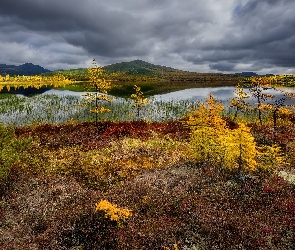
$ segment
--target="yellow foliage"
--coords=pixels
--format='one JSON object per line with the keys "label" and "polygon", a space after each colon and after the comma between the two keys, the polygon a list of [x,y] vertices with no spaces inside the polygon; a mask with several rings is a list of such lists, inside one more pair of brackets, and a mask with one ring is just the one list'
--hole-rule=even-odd
{"label": "yellow foliage", "polygon": [[279,108],[278,109],[279,113],[282,114],[286,114],[287,115],[295,113],[290,109],[286,107],[281,107]]}
{"label": "yellow foliage", "polygon": [[220,160],[219,152],[221,146],[219,138],[224,132],[224,130],[226,123],[219,115],[224,108],[222,104],[217,103],[212,94],[210,94],[209,98],[206,98],[206,103],[199,103],[197,110],[193,110],[186,123],[191,129],[191,145],[193,152],[193,156],[199,160],[204,161]]}
{"label": "yellow foliage", "polygon": [[269,87],[277,83],[278,79],[278,77],[276,76],[271,76],[267,77],[252,77],[247,80],[250,80],[250,84],[253,86]]}
{"label": "yellow foliage", "polygon": [[134,90],[135,88],[136,93],[131,95],[131,98],[134,99],[135,99],[136,103],[136,107],[138,106],[142,106],[148,103],[148,100],[144,98],[143,93],[141,90],[141,88],[136,85],[134,85]]}
{"label": "yellow foliage", "polygon": [[[177,244],[173,244],[173,246],[174,250],[178,250],[179,249]],[[170,250],[170,248],[165,246],[163,246],[163,249],[166,250]]]}
{"label": "yellow foliage", "polygon": [[265,145],[259,147],[258,157],[260,164],[260,169],[264,170],[273,169],[278,166],[282,164],[286,164],[282,156],[282,153],[280,147],[277,145],[275,144],[271,146]]}
{"label": "yellow foliage", "polygon": [[112,204],[106,200],[101,200],[100,202],[96,204],[96,211],[102,211],[105,213],[105,217],[108,218],[113,221],[116,221],[120,227],[121,222],[128,218],[132,215],[132,211],[127,209],[122,209]]}
{"label": "yellow foliage", "polygon": [[275,107],[273,105],[267,104],[261,104],[258,108],[259,110],[264,111],[270,111]]}
{"label": "yellow foliage", "polygon": [[140,87],[136,85],[134,85],[135,94],[133,94],[132,93],[131,98],[135,100],[135,102],[133,106],[133,108],[137,109],[137,117],[139,120],[139,113],[142,108],[147,104],[148,104],[149,101],[145,98],[144,97]]}
{"label": "yellow foliage", "polygon": [[107,94],[107,93],[111,86],[111,83],[104,78],[105,73],[102,66],[98,66],[96,63],[95,58],[93,61],[94,68],[89,68],[87,69],[89,78],[89,82],[91,86],[95,87],[97,91],[103,94]]}
{"label": "yellow foliage", "polygon": [[90,110],[90,112],[95,113],[99,113],[110,112],[111,110],[106,108],[102,106],[98,106],[94,109]]}
{"label": "yellow foliage", "polygon": [[37,171],[44,171],[48,174],[63,174],[77,177],[83,183],[92,187],[100,187],[104,189],[125,179],[130,178],[135,176],[145,169],[151,169],[169,166],[189,157],[189,147],[187,142],[177,140],[170,138],[160,138],[157,134],[152,138],[145,140],[130,138],[126,138],[114,141],[108,146],[96,149],[85,151],[77,146],[66,147],[55,150],[51,150],[44,148],[38,148],[31,153],[45,156],[40,161],[32,163],[28,168],[33,168]]}
{"label": "yellow foliage", "polygon": [[88,93],[84,95],[84,103],[79,105],[80,106],[86,106],[91,104],[94,100],[95,104],[95,108],[89,111],[96,114],[96,122],[97,120],[97,114],[100,113],[106,112],[110,112],[110,109],[105,108],[101,103],[101,101],[105,101],[109,102],[113,100],[113,98],[109,97],[107,94],[111,86],[110,82],[105,80],[103,67],[99,67],[96,63],[95,58],[93,61],[94,68],[89,68],[87,69],[88,73],[89,81],[90,86],[95,88],[96,92],[94,93]]}
{"label": "yellow foliage", "polygon": [[204,104],[200,102],[197,109],[193,109],[191,114],[188,118],[188,121],[185,123],[189,126],[194,130],[198,128],[203,126],[216,128],[225,126],[225,121],[220,117],[220,113],[224,110],[224,106],[220,103],[217,102],[217,101],[211,93],[208,98],[205,99],[206,103]]}
{"label": "yellow foliage", "polygon": [[258,108],[259,110],[264,111],[273,111],[271,112],[278,111],[279,113],[280,114],[293,114],[293,112],[290,108],[286,107],[277,107],[273,105],[269,104],[261,104]]}
{"label": "yellow foliage", "polygon": [[33,76],[16,76],[12,77],[8,75],[4,77],[0,76],[0,86],[3,88],[5,85],[9,90],[7,91],[10,91],[10,87],[12,86],[16,89],[20,87],[28,88],[29,87],[33,87],[38,89],[42,87],[43,86],[49,86],[58,87],[68,85],[73,83],[72,81],[63,76],[56,75],[54,76],[41,76],[37,75]]}
{"label": "yellow foliage", "polygon": [[223,150],[222,159],[223,165],[225,168],[233,170],[234,169],[242,168],[253,171],[257,167],[256,157],[258,152],[256,146],[254,138],[250,132],[250,128],[243,123],[239,123],[239,128],[232,130],[225,128],[224,135],[219,138],[221,146],[221,153]]}
{"label": "yellow foliage", "polygon": [[241,168],[254,171],[257,164],[255,159],[257,154],[256,144],[253,137],[250,132],[250,128],[246,127],[246,125],[242,123],[239,123],[239,128],[232,130],[225,127],[226,126],[217,128],[211,127],[206,127],[200,128],[196,130],[192,133],[191,142],[191,147],[193,151],[193,155],[199,160],[204,161],[211,161],[219,164],[223,167],[232,170]]}
{"label": "yellow foliage", "polygon": [[186,123],[191,128],[191,147],[193,156],[200,161],[218,164],[224,168],[232,170],[248,170],[252,171],[256,169],[257,165],[256,158],[258,152],[254,138],[251,133],[249,128],[243,123],[239,123],[237,129],[232,130],[227,127],[225,122],[220,115],[223,108],[222,104],[218,104],[211,94],[205,104],[200,104],[196,110],[194,110]]}

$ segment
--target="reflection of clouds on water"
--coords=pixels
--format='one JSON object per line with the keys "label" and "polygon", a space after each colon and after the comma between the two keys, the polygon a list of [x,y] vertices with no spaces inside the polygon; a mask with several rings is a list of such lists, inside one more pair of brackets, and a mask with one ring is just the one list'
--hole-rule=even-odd
{"label": "reflection of clouds on water", "polygon": [[51,89],[43,93],[45,95],[49,94],[58,95],[75,96],[81,96],[86,94],[86,92],[77,92],[66,90],[61,90]]}
{"label": "reflection of clouds on water", "polygon": [[[6,112],[0,112],[0,120],[5,124],[11,124],[20,125],[29,124],[33,122],[37,122],[62,123],[72,119],[82,121],[87,121],[93,119],[92,115],[89,111],[89,107],[82,107],[77,105],[81,103],[84,92],[75,92],[67,90],[56,90],[52,89],[40,95],[36,95],[29,97],[25,97],[21,95],[14,96],[15,100],[13,102],[15,107],[3,110]],[[203,102],[211,93],[227,107],[230,100],[235,96],[234,91],[235,87],[218,87],[214,88],[200,88],[188,89],[155,96],[149,98],[150,102],[139,112],[149,121],[163,121],[183,118],[191,109],[191,107],[197,107],[199,101]],[[101,114],[101,120],[107,120],[123,121],[134,119],[130,116],[134,110],[131,106],[135,103],[131,99],[115,98],[115,101],[105,103],[112,112]],[[277,100],[284,97],[283,93],[273,90],[267,90],[262,93],[274,94]],[[6,99],[0,100],[1,106],[5,107],[10,105],[10,100]],[[290,104],[295,104],[295,98],[282,103],[283,105]],[[247,102],[255,105],[257,100],[248,97]],[[295,93],[295,89],[289,88],[284,88],[285,91]],[[264,103],[274,103],[269,99]],[[245,91],[249,92],[249,88]],[[3,103],[7,101],[7,105]]]}
{"label": "reflection of clouds on water", "polygon": [[[285,105],[294,105],[295,103],[295,98],[291,98],[291,99],[287,97],[281,92],[279,90],[281,90],[288,93],[295,93],[295,89],[293,88],[286,88],[280,87],[282,88],[277,88],[277,90],[273,89],[271,89],[263,90],[262,93],[267,94],[274,95],[274,98],[267,98],[264,102],[264,103],[271,104],[275,104],[275,102],[279,100],[283,100],[282,104]],[[252,97],[247,100],[252,103],[256,103],[257,101],[258,100]],[[249,93],[248,89],[247,92],[248,93]]]}
{"label": "reflection of clouds on water", "polygon": [[234,88],[232,87],[232,88],[228,89],[230,88],[223,88],[216,90],[218,91],[213,92],[213,93],[215,97],[221,100],[228,100],[234,97],[235,96],[234,93]]}
{"label": "reflection of clouds on water", "polygon": [[[78,92],[67,90],[60,90],[52,89],[43,93],[43,95],[50,95],[67,96],[72,96],[79,97],[83,98],[87,93],[96,93],[94,92]],[[123,101],[126,99],[122,98],[114,97],[110,95],[107,95],[110,97],[115,99],[115,101]],[[98,94],[100,94],[99,92]]]}
{"label": "reflection of clouds on water", "polygon": [[171,101],[177,101],[187,100],[198,101],[202,101],[210,95],[208,94],[213,94],[215,98],[216,98],[225,103],[230,99],[234,97],[234,87],[219,87],[217,88],[195,88],[177,91],[166,94],[158,95],[154,95],[153,99],[162,101],[166,102]]}
{"label": "reflection of clouds on water", "polygon": [[[166,94],[159,95],[155,95],[153,98],[154,100],[158,100],[166,102],[171,101],[176,101],[176,100],[180,101],[184,100],[201,101],[208,97],[210,93],[216,98],[226,105],[227,105],[230,100],[235,96],[234,92],[236,88],[231,86],[229,87],[203,88],[195,88],[177,91]],[[275,95],[275,100],[267,99],[266,102],[272,104],[276,100],[278,100],[282,98],[286,98],[284,104],[295,104],[295,99],[289,99],[285,97],[282,93],[276,90],[272,89],[264,90],[263,89],[263,93]],[[286,92],[295,93],[295,88],[280,88]],[[256,102],[255,98],[247,98],[246,101],[252,103],[252,104]],[[245,91],[249,94],[249,89],[245,89]]]}
{"label": "reflection of clouds on water", "polygon": [[[214,87],[204,88],[194,88],[188,89],[172,92],[166,94],[156,95],[150,98],[151,100],[156,101],[168,102],[171,101],[182,101],[186,100],[195,101],[202,101],[210,95],[208,94],[212,94],[225,105],[229,104],[228,103],[235,95],[234,93],[235,87],[231,86],[221,87],[212,88]],[[62,95],[67,96],[78,96],[83,97],[85,94],[85,92],[77,92],[66,90],[61,90],[51,89],[43,93],[46,94],[52,94],[62,96]],[[278,99],[285,98],[284,104],[295,104],[295,99],[290,100],[283,95],[283,94],[276,90],[272,89],[264,90],[263,89],[263,93],[275,95],[275,100],[280,100]],[[286,91],[291,93],[295,93],[295,88],[280,88]],[[249,98],[245,100],[251,103],[255,103],[257,101],[253,98]],[[270,103],[270,104],[274,103],[274,100],[267,99],[266,103]],[[119,100],[122,98],[114,98],[118,101],[122,101],[125,99]],[[249,94],[249,88],[244,90]]]}

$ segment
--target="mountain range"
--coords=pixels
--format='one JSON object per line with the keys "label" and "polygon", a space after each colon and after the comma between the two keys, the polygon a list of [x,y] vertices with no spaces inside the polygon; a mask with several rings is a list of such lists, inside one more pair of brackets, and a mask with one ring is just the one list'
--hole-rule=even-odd
{"label": "mountain range", "polygon": [[50,72],[50,70],[44,68],[38,65],[35,65],[31,63],[26,63],[18,66],[12,65],[0,64],[0,75],[4,75],[8,74],[12,76],[15,75],[28,75],[26,76],[32,75],[36,75],[44,73]]}
{"label": "mountain range", "polygon": [[[128,62],[122,62],[109,65],[102,67],[108,73],[118,73],[123,74],[126,76],[156,76],[158,77],[169,74],[169,75],[174,74],[199,74],[196,72],[190,72],[172,68],[160,65],[157,65],[140,60],[135,60]],[[0,75],[4,75],[8,74],[12,76],[15,75],[37,75],[47,73],[54,74],[58,73],[70,76],[71,75],[87,75],[87,68],[83,68],[66,70],[61,70],[51,71],[40,66],[30,63],[26,63],[18,66],[12,65],[0,64]],[[253,76],[258,74],[251,72],[243,72],[241,73],[236,73],[236,75],[245,76]],[[214,73],[211,75],[220,74],[222,73]]]}
{"label": "mountain range", "polygon": [[[141,60],[135,60],[128,62],[122,62],[109,65],[103,67],[106,72],[110,73],[114,73],[123,72],[128,75],[152,75],[156,73],[165,72],[182,72],[179,70],[169,67],[159,65],[155,65]],[[0,75],[6,75],[4,74],[15,75],[36,75],[51,72],[50,70],[44,68],[38,65],[35,65],[31,63],[26,63],[18,66],[12,65],[0,64]],[[76,71],[83,74],[87,73],[87,68],[78,69],[62,70],[54,71],[51,73],[58,73],[70,71]]]}
{"label": "mountain range", "polygon": [[104,70],[111,73],[120,72],[125,72],[126,74],[135,75],[150,75],[155,73],[156,72],[181,72],[181,70],[176,69],[169,67],[159,65],[155,65],[141,60],[133,60],[135,61],[126,62],[122,62],[109,65],[104,67]]}

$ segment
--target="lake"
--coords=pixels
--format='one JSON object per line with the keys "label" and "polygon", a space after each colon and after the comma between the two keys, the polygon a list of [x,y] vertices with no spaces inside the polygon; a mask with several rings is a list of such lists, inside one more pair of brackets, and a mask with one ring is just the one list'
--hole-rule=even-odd
{"label": "lake", "polygon": [[[167,94],[155,95],[148,99],[160,100],[164,101],[183,100],[204,100],[204,98],[208,97],[211,92],[214,96],[222,101],[225,101],[230,99],[234,97],[234,89],[236,89],[232,86],[227,86],[229,87],[218,87],[214,88],[210,87],[208,88],[194,88],[182,90],[177,91],[168,93]],[[86,93],[84,92],[77,92],[65,90],[60,90],[52,89],[44,92],[43,94],[52,94],[62,96],[81,96]]]}
{"label": "lake", "polygon": [[[231,99],[235,97],[235,86],[225,86],[223,87],[191,88],[168,93],[167,94],[155,95],[153,97],[147,98],[153,101],[161,101],[165,102],[174,101],[203,101],[211,94],[212,94],[226,106]],[[51,89],[46,91],[42,94],[52,94],[60,96],[82,96],[86,92],[77,92],[66,90],[61,90]],[[269,89],[262,92],[268,94],[272,94],[276,96],[275,100],[279,99],[284,98],[283,94],[273,89]],[[285,91],[295,94],[295,88],[289,88],[283,87],[285,88],[279,88]],[[295,98],[290,100],[286,100],[284,104],[291,104],[295,105]],[[252,103],[256,101],[249,97],[248,101]],[[273,100],[268,100],[267,103],[273,103]],[[248,89],[245,89],[246,92],[249,93]],[[115,99],[120,99],[119,97]]]}
{"label": "lake", "polygon": [[[18,93],[7,98],[0,98],[0,122],[6,124],[10,124],[18,126],[39,122],[46,123],[54,123],[56,124],[66,122],[70,120],[85,121],[90,121],[94,119],[94,115],[88,111],[92,108],[79,106],[82,100],[82,96],[86,92],[75,92],[67,90],[45,89],[38,89],[38,94],[32,95],[34,90],[26,90],[26,93]],[[188,113],[191,107],[197,107],[198,101],[203,101],[211,93],[226,106],[231,99],[235,96],[234,92],[235,88],[232,86],[225,86],[223,87],[191,88],[159,95],[155,95],[149,98],[149,103],[140,112],[140,117],[137,117],[137,112],[133,109],[134,101],[129,99],[117,98],[111,103],[104,103],[105,107],[112,111],[108,113],[99,114],[99,120],[106,120],[120,121],[124,120],[145,119],[151,121],[163,121],[181,118]],[[264,93],[272,94],[276,94],[277,99],[283,98],[283,95],[273,90],[268,90]],[[295,88],[284,88],[285,91],[295,93]],[[284,102],[287,104],[291,104],[295,105],[295,99]],[[248,98],[247,101],[255,104],[255,100]],[[274,101],[268,101],[270,104]]]}

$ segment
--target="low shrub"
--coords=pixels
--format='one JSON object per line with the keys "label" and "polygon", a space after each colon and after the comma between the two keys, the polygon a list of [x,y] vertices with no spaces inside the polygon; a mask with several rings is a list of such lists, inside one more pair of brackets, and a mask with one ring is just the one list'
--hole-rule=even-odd
{"label": "low shrub", "polygon": [[30,143],[31,143],[32,139],[28,138],[29,139],[16,139],[15,137],[15,133],[14,128],[10,127],[7,127],[3,126],[0,122],[0,181],[5,181],[5,180],[10,172],[13,165],[19,160],[21,160],[21,158],[25,151],[27,151]]}

